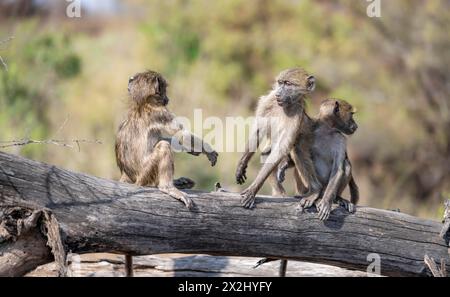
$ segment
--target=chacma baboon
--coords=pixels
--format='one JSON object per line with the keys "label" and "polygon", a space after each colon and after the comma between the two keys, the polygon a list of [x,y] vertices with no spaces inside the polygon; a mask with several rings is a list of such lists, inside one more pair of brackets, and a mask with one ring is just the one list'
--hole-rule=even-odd
{"label": "chacma baboon", "polygon": [[[185,189],[194,187],[194,182],[186,177],[173,180],[174,172],[174,162],[172,150],[172,144],[193,155],[206,154],[213,167],[216,163],[218,154],[206,143],[186,130],[181,123],[176,120],[175,115],[167,109],[169,99],[166,93],[167,83],[161,74],[153,71],[146,71],[135,75],[129,78],[128,89],[130,105],[127,117],[120,125],[117,133],[115,146],[116,160],[121,173],[121,181],[135,184],[141,186],[156,186],[163,192],[181,201],[190,209],[193,205],[192,200],[185,194],[176,188]],[[133,275],[131,255],[126,255],[125,261],[127,277]]]}
{"label": "chacma baboon", "polygon": [[[317,206],[319,210],[319,219],[326,220],[329,216],[332,202],[336,201],[352,212],[359,199],[359,191],[356,183],[352,175],[352,168],[347,154],[346,135],[352,135],[357,129],[357,125],[353,118],[353,114],[357,111],[350,104],[343,100],[337,99],[327,99],[321,104],[318,118],[314,120],[313,131],[313,143],[311,149],[312,158],[314,163],[315,171],[324,191],[322,199]],[[283,182],[286,169],[294,165],[293,161],[288,156],[280,164],[278,168],[277,179],[279,183]],[[347,185],[349,185],[350,193],[350,203],[341,197],[342,193]],[[312,198],[306,198],[301,201],[302,207],[310,207],[316,200]],[[294,149],[290,155],[302,153],[303,152]],[[305,187],[301,184],[296,185],[297,190]],[[302,182],[297,178],[295,178],[296,183]]]}
{"label": "chacma baboon", "polygon": [[[238,184],[243,184],[246,179],[246,171],[248,163],[254,154],[262,139],[266,137],[270,142],[270,150],[266,150],[267,156],[264,164],[252,184],[241,193],[243,207],[250,208],[254,207],[255,196],[262,186],[265,180],[270,176],[271,185],[277,185],[276,176],[276,168],[282,159],[289,154],[298,138],[302,153],[292,156],[298,171],[309,191],[305,196],[316,196],[320,190],[320,184],[316,176],[310,154],[310,142],[303,140],[303,136],[311,132],[311,121],[305,112],[305,95],[313,91],[315,87],[315,78],[301,68],[293,68],[282,71],[277,77],[273,88],[269,94],[260,98],[256,111],[256,122],[252,129],[249,140],[246,145],[245,151],[237,167],[236,174],[236,180]],[[286,192],[281,186],[273,193],[282,195]]]}
{"label": "chacma baboon", "polygon": [[176,188],[191,188],[194,184],[189,178],[182,178],[173,181],[174,171],[174,162],[172,149],[173,145],[195,155],[202,153],[206,154],[213,167],[216,163],[218,155],[209,145],[186,130],[183,126],[167,108],[169,99],[166,93],[167,83],[161,74],[153,71],[145,71],[129,78],[128,89],[130,100],[130,106],[127,117],[120,125],[117,133],[115,149],[117,163],[122,175],[120,180],[124,182],[133,183],[140,186],[156,186],[163,192],[183,202],[189,208],[193,207],[192,200],[184,193]]}
{"label": "chacma baboon", "polygon": [[[317,119],[313,120],[312,131],[312,142],[311,151],[314,164],[315,170],[325,192],[321,201],[318,205],[320,219],[325,220],[329,217],[332,200],[336,201],[350,212],[354,212],[354,205],[359,201],[359,193],[357,185],[352,177],[351,164],[347,156],[346,138],[344,135],[351,135],[356,131],[357,125],[353,119],[353,115],[356,111],[353,107],[344,100],[334,99],[327,99],[321,105],[319,115]],[[282,187],[281,183],[284,181],[285,171],[289,168],[295,166],[291,156],[304,153],[297,146],[291,151],[290,155],[284,158],[278,166],[277,179],[278,185],[275,189]],[[298,175],[297,170],[294,170],[294,175],[297,194],[305,189],[304,185]],[[318,197],[310,197],[302,198],[301,203],[302,207],[308,207],[312,205]],[[286,276],[287,260],[281,260],[279,271],[279,276]],[[351,200],[349,202],[341,197],[342,193],[347,185],[349,184]],[[256,264],[255,268],[265,263],[278,260],[274,258],[263,258]],[[304,141],[299,138],[299,142]]]}

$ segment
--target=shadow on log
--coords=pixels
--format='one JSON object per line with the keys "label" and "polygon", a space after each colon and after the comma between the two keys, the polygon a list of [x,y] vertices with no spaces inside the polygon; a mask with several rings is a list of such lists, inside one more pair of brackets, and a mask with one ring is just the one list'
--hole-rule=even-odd
{"label": "shadow on log", "polygon": [[[28,239],[17,228],[25,221],[34,221],[30,217],[37,212],[42,212],[30,232],[38,232],[47,239],[47,253],[33,252],[33,246],[27,245],[27,252],[33,255],[16,262],[26,262],[26,270],[56,259],[64,267],[65,252],[86,253],[106,252],[142,255],[165,253],[197,253],[219,255],[281,258],[335,265],[340,267],[365,271],[375,253],[380,256],[381,274],[391,276],[430,276],[431,272],[424,262],[425,254],[438,261],[443,259],[450,264],[448,244],[440,235],[443,223],[418,218],[401,213],[358,206],[356,214],[349,214],[339,207],[334,209],[328,221],[323,222],[318,219],[315,209],[302,213],[297,208],[298,200],[291,198],[258,197],[256,209],[250,210],[240,207],[240,197],[237,193],[191,191],[195,205],[191,213],[179,202],[152,188],[144,188],[74,172],[0,152],[0,255],[0,275],[22,275],[27,271],[19,267],[5,266],[6,251],[12,248],[20,248],[19,241]],[[49,232],[48,223],[59,225],[59,230]],[[21,215],[11,216],[11,209],[22,209]],[[42,243],[35,248],[42,249]]]}

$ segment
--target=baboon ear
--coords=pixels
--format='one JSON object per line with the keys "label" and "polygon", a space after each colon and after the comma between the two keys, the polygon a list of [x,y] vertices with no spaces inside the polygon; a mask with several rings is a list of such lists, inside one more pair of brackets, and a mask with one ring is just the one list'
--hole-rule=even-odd
{"label": "baboon ear", "polygon": [[335,113],[339,113],[340,107],[340,105],[338,101],[335,101],[334,109],[333,112]]}
{"label": "baboon ear", "polygon": [[315,77],[311,75],[307,79],[307,88],[309,91],[313,91],[315,88]]}
{"label": "baboon ear", "polygon": [[153,81],[154,92],[155,94],[159,94],[160,92],[160,82],[161,84],[159,77],[155,77]]}

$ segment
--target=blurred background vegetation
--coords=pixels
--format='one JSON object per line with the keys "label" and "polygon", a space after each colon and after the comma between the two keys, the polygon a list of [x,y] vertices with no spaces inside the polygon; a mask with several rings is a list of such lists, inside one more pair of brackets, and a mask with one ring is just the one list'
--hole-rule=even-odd
{"label": "blurred background vegetation", "polygon": [[[359,111],[356,118],[361,128],[349,140],[349,153],[361,191],[361,204],[388,209],[396,209],[419,216],[439,219],[442,214],[442,202],[450,196],[450,17],[449,2],[445,0],[409,0],[381,1],[381,18],[369,18],[366,14],[367,1],[361,0],[316,1],[310,0],[271,1],[267,0],[190,1],[186,0],[150,1],[81,0],[82,18],[67,18],[65,1],[25,0],[0,0],[0,40],[13,39],[0,44],[0,55],[9,67],[0,71],[0,140],[12,140],[27,137],[35,139],[100,139],[104,144],[83,144],[80,151],[49,145],[32,145],[3,149],[8,152],[47,162],[73,170],[113,179],[119,178],[114,157],[114,134],[125,114],[127,81],[129,76],[146,68],[162,72],[170,83],[169,96],[173,99],[168,107],[178,115],[193,118],[194,108],[203,108],[203,117],[251,116],[259,96],[267,92],[276,74],[285,67],[302,66],[317,77],[318,87],[310,97],[308,112],[315,115],[322,98],[339,96],[355,105]],[[190,176],[198,182],[197,188],[211,190],[215,181],[220,181],[224,187],[236,191],[243,189],[234,183],[235,166],[241,153],[221,153],[217,167],[210,168],[206,158],[177,154],[176,176]],[[249,179],[253,179],[260,165],[256,157],[250,168]]]}

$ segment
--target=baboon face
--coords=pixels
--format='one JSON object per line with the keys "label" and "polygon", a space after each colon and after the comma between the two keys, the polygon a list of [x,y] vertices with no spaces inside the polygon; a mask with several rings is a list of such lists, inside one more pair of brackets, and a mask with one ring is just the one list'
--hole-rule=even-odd
{"label": "baboon face", "polygon": [[128,91],[131,98],[134,102],[140,106],[146,104],[153,106],[164,106],[168,104],[169,100],[166,94],[167,83],[161,74],[154,71],[145,71],[147,72],[138,73],[133,76],[129,77],[128,87]]}
{"label": "baboon face", "polygon": [[346,101],[338,99],[327,99],[321,104],[320,111],[320,118],[325,119],[335,128],[341,132],[347,135],[351,135],[357,130],[358,126],[354,120],[353,116],[356,111],[356,109]]}
{"label": "baboon face", "polygon": [[276,79],[275,90],[275,95],[277,102],[279,106],[287,106],[295,102],[299,99],[301,95],[307,94],[313,91],[315,87],[315,80],[314,76],[310,75],[304,70],[301,68],[291,68],[293,69],[288,69],[281,72]]}

